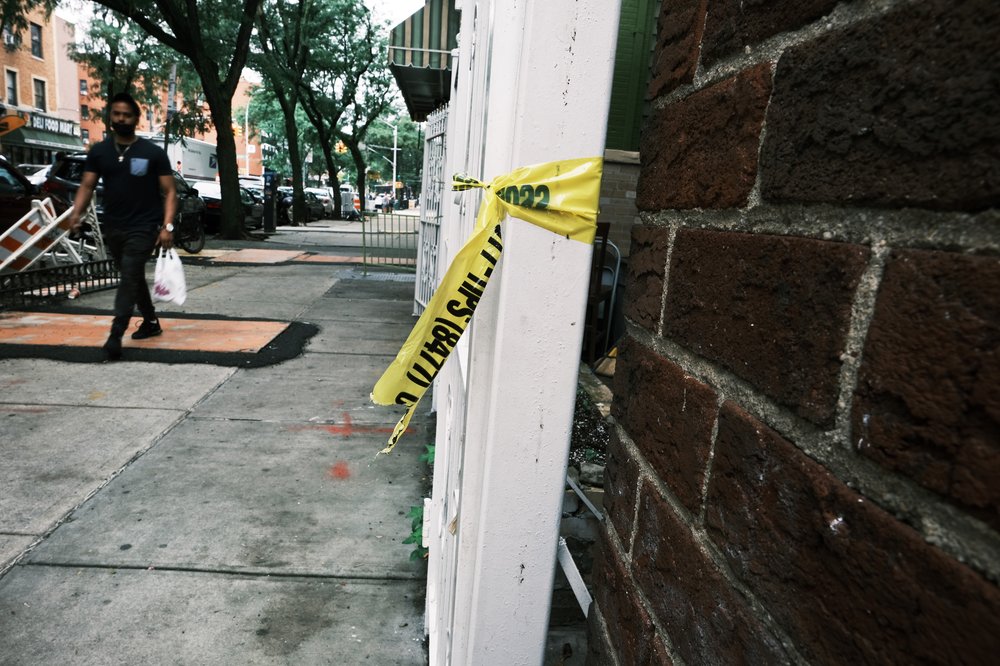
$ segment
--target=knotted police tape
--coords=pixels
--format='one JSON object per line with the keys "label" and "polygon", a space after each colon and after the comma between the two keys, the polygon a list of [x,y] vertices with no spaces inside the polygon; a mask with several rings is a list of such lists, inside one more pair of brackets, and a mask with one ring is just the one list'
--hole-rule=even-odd
{"label": "knotted police tape", "polygon": [[389,453],[406,430],[419,401],[442,367],[468,325],[502,254],[501,222],[509,214],[571,239],[590,244],[594,241],[603,161],[600,157],[551,162],[520,168],[494,179],[488,184],[461,174],[454,176],[452,190],[459,191],[480,188],[485,190],[473,234],[456,256],[430,301],[397,355],[374,387],[371,397],[375,404],[408,406],[381,453]]}

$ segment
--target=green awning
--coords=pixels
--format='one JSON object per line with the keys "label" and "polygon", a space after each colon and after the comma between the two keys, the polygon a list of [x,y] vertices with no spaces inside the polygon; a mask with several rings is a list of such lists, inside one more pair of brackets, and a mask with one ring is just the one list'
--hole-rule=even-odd
{"label": "green awning", "polygon": [[79,151],[84,149],[83,140],[79,137],[53,133],[27,127],[22,127],[0,137],[0,145],[14,145],[32,148],[38,148],[73,151]]}
{"label": "green awning", "polygon": [[450,100],[451,72],[451,51],[457,47],[457,37],[459,26],[459,13],[455,7],[455,0],[427,0],[424,7],[393,28],[390,35],[389,50],[389,65],[403,96],[411,117],[415,121],[423,121],[429,113]]}

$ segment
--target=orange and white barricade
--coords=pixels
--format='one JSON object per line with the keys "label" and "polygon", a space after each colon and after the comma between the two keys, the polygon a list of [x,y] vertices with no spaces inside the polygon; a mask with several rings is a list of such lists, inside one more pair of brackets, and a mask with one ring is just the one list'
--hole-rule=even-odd
{"label": "orange and white barricade", "polygon": [[[69,220],[70,209],[57,217],[51,199],[33,201],[31,210],[9,229],[0,236],[0,273],[25,271],[51,252],[52,263],[81,263],[82,259],[74,244],[68,239],[71,231]],[[59,250],[61,256],[57,256],[55,250]]]}

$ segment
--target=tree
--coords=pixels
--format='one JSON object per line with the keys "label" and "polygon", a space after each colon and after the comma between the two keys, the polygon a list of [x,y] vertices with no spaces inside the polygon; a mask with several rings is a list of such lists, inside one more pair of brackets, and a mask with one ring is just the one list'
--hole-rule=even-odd
{"label": "tree", "polygon": [[[90,94],[105,99],[120,91],[129,92],[152,113],[159,110],[151,123],[169,124],[168,133],[175,136],[191,135],[208,129],[209,121],[197,101],[202,94],[198,79],[185,59],[171,49],[150,39],[121,15],[105,7],[99,9],[78,44],[70,46],[69,55],[75,61],[85,65],[97,84]],[[177,90],[182,101],[180,107],[168,118],[164,106],[163,90],[167,88],[169,72],[177,70]],[[111,122],[103,110],[91,109],[91,118],[103,117],[107,128]]]}
{"label": "tree", "polygon": [[[357,184],[360,197],[364,197],[366,162],[359,144],[363,141],[369,125],[386,107],[391,79],[385,59],[386,40],[383,26],[375,26],[370,9],[355,0],[325,0],[324,5],[337,16],[324,49],[315,51],[303,78],[300,103],[317,133],[331,183],[336,185],[338,168],[334,148],[338,139],[343,140],[349,150],[357,169]],[[341,210],[339,186],[334,188],[336,210]]]}
{"label": "tree", "polygon": [[[389,92],[391,84],[391,76],[385,62],[374,60],[366,61],[368,66],[359,78],[364,82],[357,94],[346,105],[342,123],[336,134],[349,150],[357,170],[357,184],[359,195],[364,202],[366,193],[367,156],[363,148],[364,143],[369,131],[390,104]],[[372,45],[371,50],[372,55],[382,50]]]}
{"label": "tree", "polygon": [[[241,238],[245,236],[239,193],[237,158],[235,140],[229,129],[232,125],[232,99],[249,54],[249,45],[255,20],[264,0],[109,0],[92,0],[96,4],[118,12],[137,25],[150,36],[187,58],[200,80],[217,134],[217,149],[222,197],[222,213],[221,232],[225,238]],[[51,12],[57,0],[0,0],[0,21],[4,25],[26,27],[26,13],[39,6]]]}
{"label": "tree", "polygon": [[[381,115],[370,127],[365,142],[368,154],[375,153],[380,157],[372,158],[373,166],[377,164],[381,173],[385,174],[392,164],[392,151],[394,140],[397,148],[396,157],[397,180],[404,183],[404,187],[419,188],[423,164],[423,138],[420,126],[409,118],[396,101],[393,101],[386,114]],[[393,125],[396,129],[394,138]]]}
{"label": "tree", "polygon": [[239,191],[235,138],[229,129],[232,125],[232,99],[249,54],[249,44],[256,16],[263,0],[244,0],[236,2],[220,0],[95,0],[96,4],[118,11],[156,40],[186,57],[199,78],[217,134],[217,151],[222,199],[221,235],[231,239],[245,237]]}
{"label": "tree", "polygon": [[306,45],[319,41],[323,30],[321,9],[324,3],[313,0],[301,0],[291,5],[283,0],[271,0],[258,19],[256,43],[260,51],[251,55],[251,62],[262,74],[268,85],[268,93],[277,103],[283,115],[287,150],[292,175],[293,193],[293,225],[306,218],[305,204],[303,190],[303,172],[296,110],[298,106],[303,74],[312,50]]}

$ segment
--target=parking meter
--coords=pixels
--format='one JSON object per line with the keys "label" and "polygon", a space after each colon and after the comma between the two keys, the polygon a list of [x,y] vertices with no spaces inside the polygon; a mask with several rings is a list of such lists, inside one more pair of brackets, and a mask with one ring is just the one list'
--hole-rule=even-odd
{"label": "parking meter", "polygon": [[265,233],[274,233],[276,230],[276,205],[278,184],[280,181],[280,174],[270,169],[264,169],[264,210],[263,221]]}

